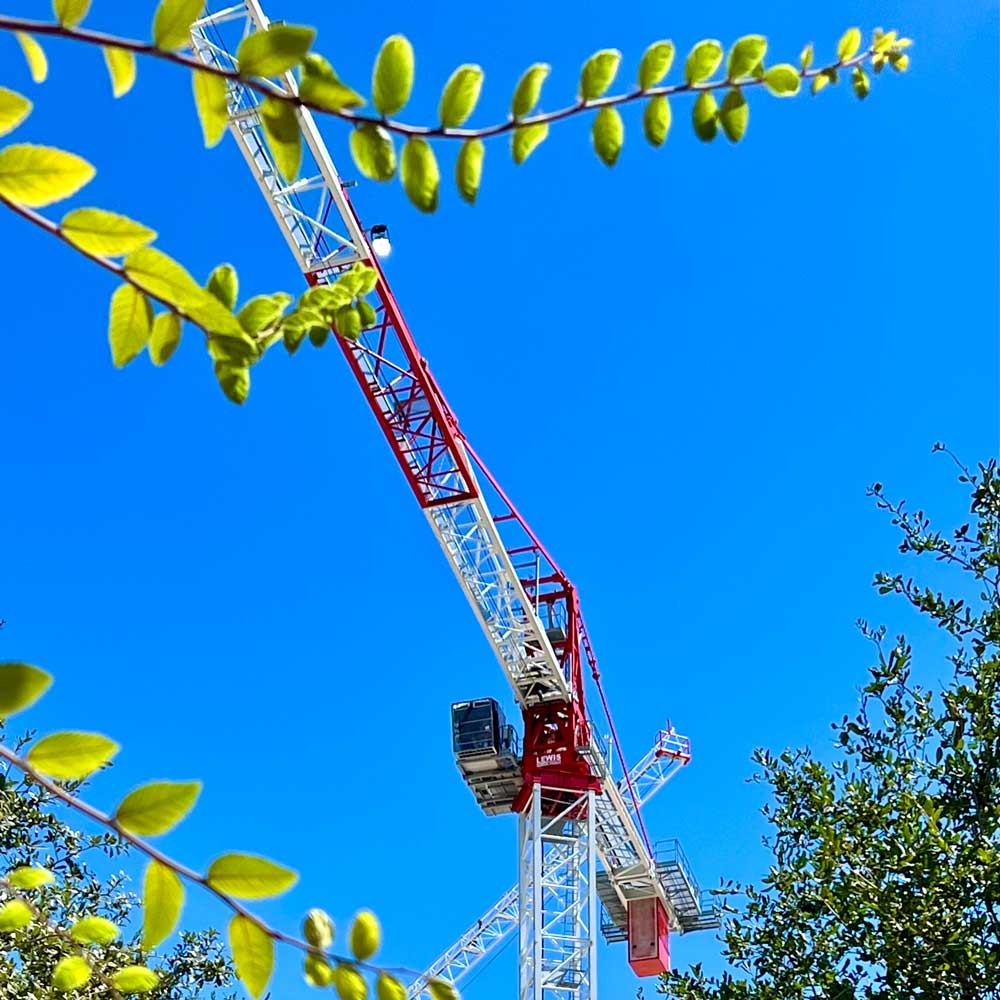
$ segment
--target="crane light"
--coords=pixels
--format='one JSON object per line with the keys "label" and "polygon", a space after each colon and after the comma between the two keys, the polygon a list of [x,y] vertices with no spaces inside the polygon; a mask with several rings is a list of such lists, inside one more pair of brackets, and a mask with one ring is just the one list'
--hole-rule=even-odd
{"label": "crane light", "polygon": [[383,225],[377,225],[372,227],[370,234],[372,250],[378,257],[383,258],[388,257],[392,249],[387,226]]}

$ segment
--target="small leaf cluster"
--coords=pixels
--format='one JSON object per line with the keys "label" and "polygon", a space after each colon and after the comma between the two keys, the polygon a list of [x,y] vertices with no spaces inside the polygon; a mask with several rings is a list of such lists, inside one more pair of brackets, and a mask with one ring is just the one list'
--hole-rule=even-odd
{"label": "small leaf cluster", "polygon": [[[111,764],[121,747],[102,733],[66,731],[26,740],[24,757],[0,743],[0,758],[57,799],[107,826],[112,845],[121,839],[150,857],[143,877],[141,947],[147,954],[177,931],[185,903],[187,880],[203,886],[234,911],[228,927],[228,942],[236,975],[253,998],[262,997],[274,972],[276,939],[297,943],[306,953],[304,975],[310,985],[335,988],[341,1000],[367,1000],[369,976],[374,976],[378,1000],[405,1000],[406,987],[388,972],[369,963],[381,947],[381,930],[376,916],[366,909],[356,915],[349,931],[350,959],[330,953],[334,938],[334,922],[323,909],[311,909],[304,920],[302,943],[276,932],[244,907],[242,901],[267,899],[282,894],[297,883],[297,873],[275,861],[249,853],[229,852],[217,856],[200,875],[151,848],[144,838],[166,835],[190,814],[202,789],[199,781],[155,781],[130,791],[107,816],[73,797],[74,786]],[[48,979],[55,992],[72,992],[97,979],[119,995],[150,993],[160,987],[160,976],[147,963],[133,962],[115,967],[106,964],[104,950],[122,937],[122,924],[98,912],[75,919],[65,932],[47,923],[44,901],[31,898],[56,882],[51,868],[32,864],[15,866],[0,882],[0,950],[4,935],[17,934],[40,923],[66,939],[75,950],[57,958]],[[35,705],[53,683],[49,673],[24,662],[0,662],[0,716],[6,717]],[[459,1000],[451,984],[434,980],[429,985],[434,1000]],[[360,294],[359,270],[343,275],[340,295]],[[334,292],[337,284],[312,289],[308,295],[321,291]],[[314,294],[307,308],[322,309]],[[226,275],[215,275],[215,285],[228,282]],[[265,309],[251,301],[244,309]],[[358,308],[344,303],[335,308]]]}

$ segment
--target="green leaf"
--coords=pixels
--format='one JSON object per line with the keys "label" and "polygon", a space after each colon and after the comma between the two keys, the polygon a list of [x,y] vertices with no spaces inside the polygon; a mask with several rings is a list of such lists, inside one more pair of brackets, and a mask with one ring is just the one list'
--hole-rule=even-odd
{"label": "green leaf", "polygon": [[150,337],[152,320],[152,309],[149,301],[145,295],[130,284],[124,283],[116,290],[111,299],[109,314],[108,336],[114,365],[119,368],[124,366],[136,357],[145,347]]}
{"label": "green leaf", "polygon": [[334,984],[340,1000],[366,1000],[368,990],[366,980],[353,965],[346,963],[340,963],[334,971]]}
{"label": "green leaf", "polygon": [[824,89],[827,85],[837,82],[838,78],[835,70],[826,70],[812,78],[811,91],[814,96]]}
{"label": "green leaf", "polygon": [[206,148],[213,148],[221,139],[228,123],[228,93],[226,80],[220,76],[196,69],[192,74],[192,86],[196,109],[201,127]]}
{"label": "green leaf", "polygon": [[44,82],[47,77],[48,69],[48,63],[43,49],[34,37],[24,32],[18,31],[15,35],[21,47],[29,68],[30,74],[35,83]]}
{"label": "green leaf", "polygon": [[423,139],[410,137],[402,149],[400,172],[402,184],[412,203],[423,212],[434,212],[438,205],[438,200],[440,176],[437,162],[431,145]]}
{"label": "green leaf", "polygon": [[136,62],[134,53],[129,50],[113,46],[103,46],[102,51],[112,84],[113,97],[118,98],[128,93],[132,88],[136,79]]}
{"label": "green leaf", "polygon": [[397,34],[386,39],[381,48],[374,65],[372,83],[374,104],[380,113],[385,116],[394,114],[401,110],[409,100],[413,85],[414,75],[414,54],[411,44],[405,36]]}
{"label": "green leaf", "polygon": [[370,123],[364,123],[351,131],[349,140],[352,157],[360,172],[367,178],[378,181],[387,181],[395,176],[397,166],[395,149],[391,134],[381,126]]}
{"label": "green leaf", "polygon": [[793,96],[798,93],[801,85],[801,77],[799,71],[790,64],[778,64],[767,69],[764,78],[765,86],[774,96]]}
{"label": "green leaf", "polygon": [[351,951],[356,959],[363,962],[373,957],[380,947],[381,939],[381,930],[376,916],[370,911],[365,910],[358,913],[352,924],[349,935],[349,940]]}
{"label": "green leaf", "polygon": [[480,139],[471,139],[463,143],[456,161],[456,184],[463,199],[470,205],[475,203],[480,185],[485,153],[485,145]]}
{"label": "green leaf", "polygon": [[296,179],[301,163],[302,152],[301,135],[295,110],[293,106],[283,101],[267,97],[261,103],[260,116],[267,141],[280,174],[289,183]]}
{"label": "green leaf", "polygon": [[243,982],[251,996],[258,998],[263,994],[272,975],[274,966],[274,941],[254,923],[241,915],[236,915],[229,924],[229,942],[238,978]]}
{"label": "green leaf", "polygon": [[766,37],[759,35],[748,35],[739,39],[730,51],[728,60],[727,75],[730,80],[735,80],[750,75],[757,66],[762,63],[767,50],[768,43]]}
{"label": "green leaf", "polygon": [[125,258],[123,265],[126,274],[152,296],[168,303],[182,311],[196,323],[212,333],[243,337],[243,332],[236,319],[215,297],[199,286],[182,266],[167,255],[151,246],[135,251]]}
{"label": "green leaf", "polygon": [[579,87],[580,99],[586,101],[593,100],[602,96],[608,90],[616,75],[621,61],[621,52],[614,49],[604,49],[593,54],[586,62],[582,68]]}
{"label": "green leaf", "polygon": [[81,22],[88,12],[91,0],[53,0],[53,8],[56,18],[62,26],[72,28]]}
{"label": "green leaf", "polygon": [[0,717],[8,717],[31,706],[47,691],[52,682],[52,676],[39,668],[25,663],[17,662],[2,662],[0,666]]}
{"label": "green leaf", "polygon": [[658,95],[649,101],[644,111],[643,120],[644,131],[647,141],[655,147],[661,146],[665,141],[670,129],[672,118],[672,113],[667,97],[663,95]]}
{"label": "green leaf", "polygon": [[440,979],[431,979],[428,984],[432,1000],[460,1000],[458,991],[453,983]]}
{"label": "green leaf", "polygon": [[846,61],[854,57],[857,53],[861,45],[862,37],[860,30],[856,27],[852,27],[847,30],[841,38],[837,47],[837,57],[841,62]]}
{"label": "green leaf", "polygon": [[249,369],[246,365],[235,363],[225,360],[217,360],[214,365],[214,372],[220,387],[227,398],[239,405],[243,404],[248,397],[250,389],[250,378]]}
{"label": "green leaf", "polygon": [[142,945],[145,950],[153,948],[163,942],[173,931],[179,920],[184,901],[184,887],[180,879],[174,872],[158,861],[152,860],[147,867],[144,878],[143,891],[143,912]]}
{"label": "green leaf", "polygon": [[669,71],[673,63],[675,52],[674,44],[669,39],[652,43],[646,50],[641,60],[639,70],[639,83],[640,89],[645,90],[660,84]]}
{"label": "green leaf", "polygon": [[860,100],[864,100],[868,95],[870,91],[870,79],[862,67],[859,65],[854,68],[852,75],[852,86],[855,94]]}
{"label": "green leaf", "polygon": [[523,164],[538,145],[542,143],[548,135],[549,127],[547,123],[541,122],[530,125],[520,126],[512,132],[511,145],[513,159],[516,164]]}
{"label": "green leaf", "polygon": [[376,993],[378,1000],[406,1000],[407,992],[406,988],[399,980],[385,972],[381,972],[376,981]]}
{"label": "green leaf", "polygon": [[31,908],[22,900],[14,899],[0,906],[0,933],[14,931],[22,928],[31,924],[34,918]]}
{"label": "green leaf", "polygon": [[537,63],[529,67],[522,75],[515,89],[512,101],[512,114],[514,118],[521,118],[530,114],[534,109],[540,98],[542,86],[549,73],[551,68],[549,64]]}
{"label": "green leaf", "polygon": [[446,83],[439,104],[439,114],[441,125],[447,128],[457,127],[463,124],[473,112],[480,95],[484,74],[480,65],[466,64],[457,68]]}
{"label": "green leaf", "polygon": [[712,92],[704,91],[698,95],[693,107],[692,118],[694,130],[699,139],[706,142],[710,142],[715,138],[718,128],[718,105]]}
{"label": "green leaf", "polygon": [[812,43],[808,43],[802,50],[800,57],[800,67],[802,71],[808,70],[812,65],[814,57],[814,49]]}
{"label": "green leaf", "polygon": [[304,969],[305,980],[308,984],[317,987],[328,987],[334,982],[334,970],[327,961],[317,955],[309,954],[305,958]]}
{"label": "green leaf", "polygon": [[77,989],[87,983],[91,977],[91,969],[85,958],[81,956],[70,956],[59,959],[53,971],[51,984],[54,989],[63,992],[67,992]]}
{"label": "green leaf", "polygon": [[314,908],[309,910],[303,923],[303,930],[306,941],[313,947],[324,951],[333,944],[335,930],[333,921],[325,911],[319,908]]}
{"label": "green leaf", "polygon": [[265,31],[257,31],[244,38],[238,48],[236,56],[240,75],[269,78],[278,76],[301,62],[311,46],[316,34],[315,29],[297,25],[273,24]]}
{"label": "green leaf", "polygon": [[687,58],[685,70],[685,79],[688,84],[703,82],[712,76],[721,64],[723,57],[723,47],[717,40],[702,40],[693,47]]}
{"label": "green leaf", "polygon": [[152,836],[166,833],[184,818],[196,802],[202,786],[200,781],[178,782],[163,781],[146,784],[128,794],[119,805],[113,816],[119,825],[130,832],[143,836]]}
{"label": "green leaf", "polygon": [[300,97],[305,101],[327,110],[338,111],[347,108],[355,108],[364,105],[364,98],[350,87],[340,81],[329,62],[319,54],[309,52],[302,61],[302,75],[299,92]]}
{"label": "green leaf", "polygon": [[182,324],[180,318],[172,312],[165,311],[158,314],[154,319],[150,337],[147,347],[153,364],[159,367],[166,363],[175,352],[181,340]]}
{"label": "green leaf", "polygon": [[70,934],[75,941],[82,944],[109,944],[120,936],[120,930],[111,920],[98,916],[90,916],[78,920],[70,929]]}
{"label": "green leaf", "polygon": [[166,51],[173,51],[186,47],[190,42],[190,25],[202,15],[205,0],[162,0],[155,12],[153,26],[153,40],[156,47]]}
{"label": "green leaf", "polygon": [[12,887],[19,889],[31,890],[53,882],[54,878],[53,874],[44,868],[21,866],[12,871],[5,877]]}
{"label": "green leaf", "polygon": [[[348,273],[353,279],[357,281],[355,294],[360,295],[368,294],[376,288],[378,281],[378,273],[376,269],[360,262],[356,262]],[[347,276],[342,276],[339,280],[343,282]]]}
{"label": "green leaf", "polygon": [[235,268],[227,263],[218,265],[211,273],[206,284],[206,290],[229,311],[234,308],[238,297],[238,277]]}
{"label": "green leaf", "polygon": [[726,136],[731,142],[736,143],[740,141],[745,133],[749,119],[749,106],[741,89],[737,87],[730,90],[723,100],[719,113],[719,121]]}
{"label": "green leaf", "polygon": [[890,64],[895,71],[900,72],[904,72],[908,69],[909,63],[909,56],[904,53],[894,51],[889,53],[888,59]]}
{"label": "green leaf", "polygon": [[354,342],[360,335],[362,327],[360,313],[355,307],[349,305],[338,308],[335,318],[335,325],[338,334]]}
{"label": "green leaf", "polygon": [[356,307],[358,311],[362,330],[371,328],[377,324],[377,314],[374,308],[365,299],[359,299]]}
{"label": "green leaf", "polygon": [[280,894],[292,887],[299,879],[295,872],[262,857],[239,853],[229,853],[218,858],[212,862],[207,874],[208,883],[214,888],[240,899],[264,899]]}
{"label": "green leaf", "polygon": [[31,101],[15,91],[0,87],[0,136],[8,134],[27,118],[31,111],[33,106]]}
{"label": "green leaf", "polygon": [[157,974],[144,966],[132,965],[120,969],[111,976],[111,984],[115,989],[124,994],[146,993],[155,989],[159,984],[159,978]]}
{"label": "green leaf", "polygon": [[96,172],[91,164],[76,155],[56,148],[27,144],[13,144],[0,150],[0,193],[11,201],[30,207],[42,207],[73,195],[91,180]]}
{"label": "green leaf", "polygon": [[624,140],[624,125],[620,114],[615,107],[606,106],[601,108],[594,119],[592,127],[592,139],[595,150],[604,164],[610,167],[614,166],[619,156]]}
{"label": "green leaf", "polygon": [[238,314],[237,319],[242,329],[249,334],[256,334],[276,325],[291,298],[281,293],[280,295],[261,295],[255,297],[245,304]]}
{"label": "green leaf", "polygon": [[84,778],[111,761],[120,749],[119,745],[101,734],[69,731],[50,735],[37,742],[28,752],[27,759],[33,768],[45,775],[56,779],[73,780]]}
{"label": "green leaf", "polygon": [[315,347],[319,348],[323,346],[329,338],[330,328],[311,328],[308,332],[310,341]]}
{"label": "green leaf", "polygon": [[61,221],[60,228],[64,237],[75,246],[94,254],[106,257],[132,253],[156,239],[157,233],[142,224],[122,215],[96,208],[82,208],[70,211]]}

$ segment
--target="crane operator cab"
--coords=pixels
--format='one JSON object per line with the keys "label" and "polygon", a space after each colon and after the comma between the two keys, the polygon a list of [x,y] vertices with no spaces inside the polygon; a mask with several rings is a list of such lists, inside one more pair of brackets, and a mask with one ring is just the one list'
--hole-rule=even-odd
{"label": "crane operator cab", "polygon": [[506,723],[502,710],[496,700],[489,698],[454,703],[451,708],[453,749],[457,767],[486,815],[495,815],[511,811],[513,800],[522,786],[522,779],[517,735],[513,726]]}

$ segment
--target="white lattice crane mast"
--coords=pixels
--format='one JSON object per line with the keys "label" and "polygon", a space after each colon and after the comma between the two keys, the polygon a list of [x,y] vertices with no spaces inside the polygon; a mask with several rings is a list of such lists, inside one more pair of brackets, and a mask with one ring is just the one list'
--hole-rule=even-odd
{"label": "white lattice crane mast", "polygon": [[[228,86],[229,128],[310,286],[333,282],[342,270],[361,260],[377,270],[377,324],[354,342],[335,337],[508,679],[524,721],[523,752],[513,754],[510,740],[502,744],[494,702],[492,753],[457,753],[463,775],[487,813],[516,812],[519,817],[520,1000],[589,1000],[596,995],[595,972],[598,895],[620,933],[628,937],[630,964],[641,974],[652,974],[667,967],[667,933],[704,924],[695,884],[677,860],[658,865],[642,824],[634,788],[627,779],[624,791],[613,781],[584,705],[584,672],[590,671],[607,712],[596,661],[574,588],[472,449],[412,337],[309,111],[297,110],[305,147],[301,180],[283,183],[268,150],[259,114],[260,94],[234,81]],[[269,22],[257,0],[246,0],[203,18],[192,27],[193,52],[204,63],[232,70],[239,42],[249,33],[267,30]],[[296,80],[287,72],[281,84],[295,93]],[[457,726],[456,752],[463,730]]]}

